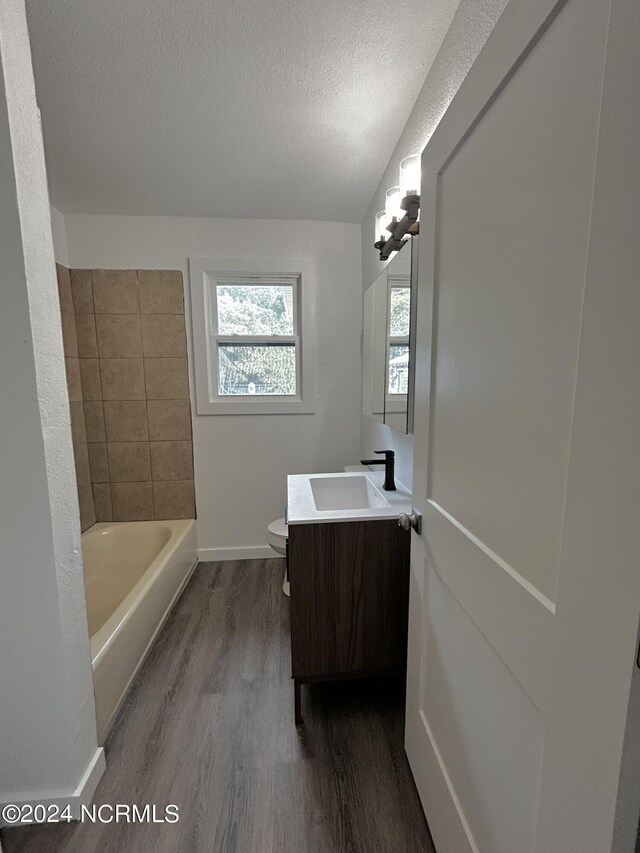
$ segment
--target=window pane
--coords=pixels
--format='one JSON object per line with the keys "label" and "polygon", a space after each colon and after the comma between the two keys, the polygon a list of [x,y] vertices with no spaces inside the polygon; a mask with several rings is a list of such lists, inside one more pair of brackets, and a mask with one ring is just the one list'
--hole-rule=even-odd
{"label": "window pane", "polygon": [[296,395],[296,344],[257,345],[218,343],[219,395]]}
{"label": "window pane", "polygon": [[293,285],[282,284],[266,285],[257,285],[238,283],[221,283],[216,286],[218,325],[218,334],[261,335],[295,335],[293,309]]}
{"label": "window pane", "polygon": [[408,394],[408,388],[409,345],[390,345],[389,350],[388,375],[388,394]]}
{"label": "window pane", "polygon": [[410,295],[410,288],[406,287],[391,287],[390,304],[389,333],[392,336],[409,336]]}

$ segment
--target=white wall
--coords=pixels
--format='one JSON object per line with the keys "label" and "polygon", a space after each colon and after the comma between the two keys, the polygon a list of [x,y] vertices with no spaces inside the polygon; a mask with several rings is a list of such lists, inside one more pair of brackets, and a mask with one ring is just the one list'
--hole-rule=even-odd
{"label": "white wall", "polygon": [[[359,459],[361,387],[361,265],[360,226],[318,222],[69,215],[65,219],[70,266],[89,268],[180,268],[188,282],[188,257],[308,258],[316,274],[317,387],[318,407],[314,415],[288,415],[198,416],[193,414],[195,476],[199,545],[204,556],[213,556],[211,549],[258,549],[266,544],[266,524],[285,513],[287,473],[339,470]],[[190,372],[193,399],[193,356],[189,312],[187,304]],[[259,557],[260,550],[245,552]]]}
{"label": "white wall", "polygon": [[0,6],[0,332],[0,600],[0,803],[57,797],[73,799],[84,788],[89,797],[105,763],[97,744],[90,655],[84,600],[78,507],[60,325],[50,321],[59,311],[42,140],[34,88],[23,0],[3,0]]}
{"label": "white wall", "polygon": [[[438,54],[429,71],[422,89],[379,184],[362,224],[362,256],[363,290],[367,289],[386,265],[379,261],[377,252],[373,247],[375,213],[383,208],[386,189],[397,184],[399,163],[403,157],[422,151],[489,35],[508,0],[462,0]],[[395,449],[398,478],[407,486],[411,485],[412,471],[413,439],[367,417],[362,417],[361,451],[367,456],[373,449],[388,448]],[[406,16],[408,26],[411,16]]]}

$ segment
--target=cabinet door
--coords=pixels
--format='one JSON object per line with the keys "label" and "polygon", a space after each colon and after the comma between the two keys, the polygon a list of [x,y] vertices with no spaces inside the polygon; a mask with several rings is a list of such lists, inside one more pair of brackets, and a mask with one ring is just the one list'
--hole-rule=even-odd
{"label": "cabinet door", "polygon": [[406,657],[408,590],[409,534],[399,529],[397,520],[300,525],[289,527],[292,643],[292,675],[299,678],[372,673],[404,668]]}

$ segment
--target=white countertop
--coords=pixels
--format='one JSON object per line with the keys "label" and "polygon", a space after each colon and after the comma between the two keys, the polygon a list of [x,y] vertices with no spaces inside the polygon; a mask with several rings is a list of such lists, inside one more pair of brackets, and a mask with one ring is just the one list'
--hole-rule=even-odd
{"label": "white countertop", "polygon": [[[396,478],[396,491],[386,491],[382,488],[384,481],[384,468],[374,472],[363,467],[356,471],[321,474],[287,475],[287,523],[291,525],[300,524],[366,520],[383,520],[397,517],[402,513],[411,513],[412,495]],[[389,506],[342,510],[317,510],[310,482],[310,477],[318,478],[351,477],[366,476],[388,502]]]}

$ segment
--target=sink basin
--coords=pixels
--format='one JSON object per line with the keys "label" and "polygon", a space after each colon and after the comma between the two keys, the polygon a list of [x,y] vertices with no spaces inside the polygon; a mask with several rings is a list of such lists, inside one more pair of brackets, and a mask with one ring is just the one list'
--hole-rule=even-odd
{"label": "sink basin", "polygon": [[411,494],[398,482],[396,491],[385,492],[382,488],[385,471],[368,471],[361,469],[342,473],[290,474],[287,478],[287,514],[288,524],[310,524],[334,522],[347,522],[397,519],[399,514],[411,512]]}
{"label": "sink basin", "polygon": [[365,474],[346,477],[342,476],[330,477],[318,477],[310,476],[309,481],[316,510],[324,511],[368,509],[387,507],[391,505]]}

